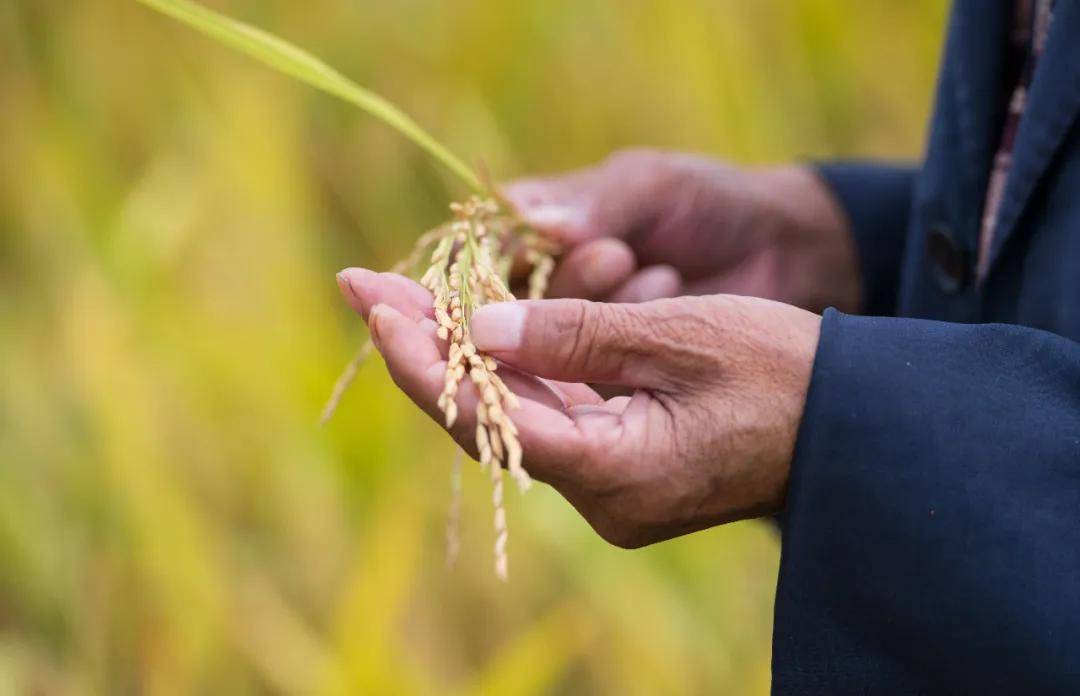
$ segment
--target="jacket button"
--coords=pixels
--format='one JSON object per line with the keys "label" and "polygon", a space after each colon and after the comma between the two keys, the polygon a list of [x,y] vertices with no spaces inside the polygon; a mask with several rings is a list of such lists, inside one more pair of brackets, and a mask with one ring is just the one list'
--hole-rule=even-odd
{"label": "jacket button", "polygon": [[968,283],[970,272],[969,255],[956,241],[949,226],[943,223],[934,223],[930,228],[927,251],[934,279],[941,290],[947,294],[956,294]]}

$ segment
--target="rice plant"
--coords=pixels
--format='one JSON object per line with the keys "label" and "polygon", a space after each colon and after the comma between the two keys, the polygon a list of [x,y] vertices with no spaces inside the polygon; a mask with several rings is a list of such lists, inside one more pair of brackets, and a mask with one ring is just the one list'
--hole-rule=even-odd
{"label": "rice plant", "polygon": [[[390,270],[415,276],[433,295],[439,337],[449,345],[444,390],[438,401],[449,429],[459,415],[455,396],[466,374],[478,392],[476,443],[480,465],[490,471],[494,512],[494,570],[502,580],[508,579],[507,532],[502,479],[504,466],[523,492],[531,483],[522,463],[522,450],[515,427],[507,412],[519,407],[518,399],[498,375],[498,361],[476,350],[469,334],[469,318],[482,304],[515,300],[509,289],[509,275],[515,256],[520,254],[531,267],[528,283],[530,299],[542,297],[554,264],[555,245],[525,224],[485,176],[480,176],[400,109],[382,97],[358,85],[307,52],[271,34],[187,0],[137,0],[281,72],[353,104],[400,132],[449,169],[474,193],[463,202],[450,204],[452,220],[419,237],[411,254]],[[366,341],[338,379],[320,418],[322,424],[330,420],[363,361],[371,354],[371,343]],[[447,559],[456,557],[457,534],[452,525],[447,538]],[[417,267],[425,256],[430,260],[422,274],[416,275]],[[451,505],[452,512],[459,508],[456,498]],[[459,485],[453,486],[454,496],[459,495]]]}

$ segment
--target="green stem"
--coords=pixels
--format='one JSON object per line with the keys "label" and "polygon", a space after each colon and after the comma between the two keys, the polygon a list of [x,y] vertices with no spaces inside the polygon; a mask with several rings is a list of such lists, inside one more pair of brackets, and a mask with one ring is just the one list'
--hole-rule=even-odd
{"label": "green stem", "polygon": [[362,109],[400,132],[442,163],[477,193],[483,193],[485,188],[474,171],[405,113],[386,99],[356,84],[317,58],[294,45],[264,31],[211,10],[189,0],[136,0],[141,3],[173,18],[283,73],[340,98]]}

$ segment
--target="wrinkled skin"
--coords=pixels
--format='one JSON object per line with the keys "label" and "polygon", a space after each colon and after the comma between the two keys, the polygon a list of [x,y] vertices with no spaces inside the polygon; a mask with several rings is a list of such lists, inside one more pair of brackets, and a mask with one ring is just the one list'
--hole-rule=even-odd
{"label": "wrinkled skin", "polygon": [[553,278],[547,295],[619,302],[636,302],[663,297],[725,293],[754,296],[777,300],[818,312],[831,305],[848,312],[858,309],[859,283],[853,246],[842,214],[817,177],[804,167],[788,166],[745,170],[699,156],[644,150],[619,151],[599,165],[558,177],[525,179],[508,184],[502,191],[524,217],[569,246]]}
{"label": "wrinkled skin", "polygon": [[[607,541],[629,549],[729,521],[775,513],[783,508],[791,459],[818,340],[820,317],[789,302],[815,309],[825,302],[853,309],[859,283],[843,220],[813,174],[793,168],[749,173],[688,156],[634,152],[565,178],[514,183],[506,188],[524,216],[560,237],[569,248],[552,282],[553,293],[609,300],[556,299],[487,305],[473,316],[471,328],[476,347],[499,358],[507,384],[522,397],[522,408],[509,414],[518,426],[529,474],[555,487]],[[442,389],[446,347],[437,337],[428,291],[402,276],[349,268],[337,276],[344,298],[363,316],[396,384],[437,422],[442,419],[435,402]],[[475,392],[463,388],[458,398],[461,416],[450,434],[473,455]],[[603,399],[589,384],[617,385],[632,394]],[[737,292],[660,299],[680,292]]]}

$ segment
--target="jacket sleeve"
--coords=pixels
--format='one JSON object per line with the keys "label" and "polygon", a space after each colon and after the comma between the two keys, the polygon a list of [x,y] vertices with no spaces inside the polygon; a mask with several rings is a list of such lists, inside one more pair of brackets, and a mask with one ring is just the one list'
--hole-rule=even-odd
{"label": "jacket sleeve", "polygon": [[890,315],[895,312],[902,259],[911,205],[913,185],[916,172],[915,168],[860,162],[840,162],[817,165],[818,174],[833,192],[849,220],[860,263],[863,288],[862,313],[870,315]]}
{"label": "jacket sleeve", "polygon": [[1080,344],[1043,331],[1007,325],[963,325],[911,319],[856,317],[829,310],[826,315],[793,463],[783,532],[774,639],[774,693],[1080,693]]}

